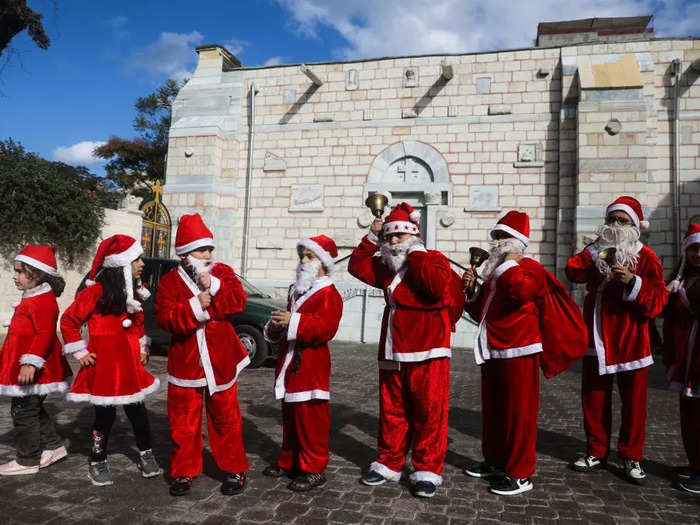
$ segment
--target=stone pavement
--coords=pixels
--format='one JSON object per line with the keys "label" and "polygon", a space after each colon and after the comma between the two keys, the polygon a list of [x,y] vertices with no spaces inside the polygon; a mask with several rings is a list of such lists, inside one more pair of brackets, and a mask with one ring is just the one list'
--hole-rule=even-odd
{"label": "stone pavement", "polygon": [[[542,382],[537,471],[534,491],[508,498],[489,494],[486,482],[469,478],[461,472],[466,464],[480,459],[480,413],[479,374],[470,350],[456,350],[453,361],[448,455],[444,471],[444,484],[432,500],[414,499],[403,483],[368,488],[358,483],[360,470],[374,459],[377,404],[376,348],[372,345],[333,343],[331,459],[327,487],[310,494],[294,494],[286,489],[287,480],[262,477],[261,470],[277,456],[281,439],[280,409],[271,392],[273,370],[269,367],[245,371],[240,380],[240,397],[250,469],[247,489],[241,496],[227,497],[219,494],[219,474],[210,455],[205,455],[205,473],[196,480],[190,496],[176,499],[169,496],[165,478],[143,480],[135,467],[136,449],[128,422],[121,411],[110,442],[110,462],[116,483],[110,487],[92,487],[87,477],[86,458],[92,414],[91,406],[70,404],[55,396],[46,403],[57,418],[60,432],[71,441],[71,456],[34,476],[0,479],[0,523],[115,523],[121,525],[137,523],[373,523],[428,523],[432,525],[471,523],[617,523],[700,523],[700,497],[676,489],[671,466],[685,463],[679,433],[676,395],[666,390],[659,365],[654,365],[650,389],[646,470],[649,478],[646,487],[634,487],[622,479],[621,467],[616,458],[608,471],[585,475],[567,470],[566,463],[584,450],[579,391],[580,373],[575,368],[552,380]],[[164,388],[149,400],[156,456],[166,466],[170,448]],[[12,428],[7,399],[0,400],[0,461],[13,459]],[[155,356],[150,367],[164,381],[165,358]],[[617,429],[619,404],[617,397],[614,424]]]}

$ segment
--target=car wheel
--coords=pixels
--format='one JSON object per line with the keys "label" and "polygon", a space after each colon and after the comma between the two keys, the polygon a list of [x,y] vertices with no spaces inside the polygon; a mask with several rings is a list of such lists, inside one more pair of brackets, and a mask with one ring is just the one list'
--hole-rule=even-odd
{"label": "car wheel", "polygon": [[250,360],[249,367],[254,368],[260,366],[268,356],[267,348],[267,344],[261,331],[255,327],[250,325],[242,325],[234,327],[240,340],[247,352]]}

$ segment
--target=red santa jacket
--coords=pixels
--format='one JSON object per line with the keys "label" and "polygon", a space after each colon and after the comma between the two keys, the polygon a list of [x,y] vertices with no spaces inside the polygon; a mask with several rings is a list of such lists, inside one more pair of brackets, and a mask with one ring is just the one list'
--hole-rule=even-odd
{"label": "red santa jacket", "polygon": [[578,283],[586,283],[587,294],[584,303],[584,318],[589,330],[589,354],[598,357],[600,375],[641,368],[652,364],[649,330],[649,320],[659,315],[665,305],[668,294],[666,290],[660,261],[651,249],[638,242],[638,262],[632,273],[636,275],[633,289],[628,290],[623,283],[605,278],[598,270],[595,264],[598,255],[592,244],[570,258],[567,264],[566,273],[569,280]]}
{"label": "red santa jacket", "polygon": [[419,246],[412,247],[409,251],[406,264],[399,272],[395,273],[376,255],[379,246],[366,235],[359,246],[354,249],[350,259],[348,269],[351,274],[362,281],[384,291],[386,303],[382,323],[379,351],[379,368],[396,369],[399,362],[418,362],[436,358],[451,356],[451,325],[449,307],[451,303],[449,289],[452,270],[447,259],[442,253]]}
{"label": "red santa jacket", "polygon": [[483,364],[486,360],[518,357],[543,352],[540,328],[540,312],[535,300],[546,285],[546,274],[541,264],[531,258],[523,258],[520,263],[510,260],[503,262],[492,271],[484,285],[480,287],[475,296],[465,304],[465,310],[479,323],[474,344],[474,353],[477,364]]}
{"label": "red santa jacket", "polygon": [[198,387],[207,386],[210,394],[226,390],[234,385],[241,370],[249,364],[250,360],[227,316],[244,310],[247,296],[232,268],[222,263],[215,263],[210,272],[212,303],[206,310],[202,310],[198,297],[199,289],[182,267],[173,269],[161,278],[156,295],[155,313],[158,324],[173,335],[168,354],[168,382],[183,387]]}
{"label": "red santa jacket", "polygon": [[[0,394],[13,397],[21,397],[31,395],[45,395],[49,393],[66,391],[69,385],[68,380],[72,374],[67,362],[61,351],[61,344],[56,334],[56,327],[59,311],[56,299],[49,284],[44,283],[32,289],[23,292],[21,301],[15,307],[14,313],[10,321],[7,335],[0,351]],[[36,369],[34,384],[20,386],[17,381],[21,365],[34,365]]]}
{"label": "red santa jacket", "polygon": [[[274,389],[276,399],[282,399],[286,402],[299,402],[314,399],[329,400],[330,364],[330,355],[328,343],[336,334],[342,316],[343,304],[342,298],[329,277],[320,277],[314,284],[312,288],[292,302],[291,296],[287,308],[292,313],[287,332],[278,340],[273,340],[266,325],[265,336],[268,341],[278,344],[278,350]],[[302,358],[298,371],[292,370],[291,363],[296,352],[302,352]]]}
{"label": "red santa jacket", "polygon": [[[143,313],[102,314],[97,309],[97,304],[103,293],[103,286],[97,282],[79,292],[75,300],[65,311],[61,317],[60,326],[64,341],[64,353],[73,355],[77,358],[90,352],[96,354],[95,365],[81,368],[78,372],[67,396],[70,401],[84,401],[100,405],[121,405],[144,401],[145,396],[157,390],[160,382],[141,365],[141,354],[146,351],[147,339],[144,328]],[[86,322],[89,338],[87,343],[82,339],[81,328]]]}
{"label": "red santa jacket", "polygon": [[700,338],[698,334],[700,313],[692,311],[683,282],[677,293],[671,295],[665,312],[663,328],[664,336],[664,363],[669,381],[669,388],[682,393],[686,397],[700,398]]}

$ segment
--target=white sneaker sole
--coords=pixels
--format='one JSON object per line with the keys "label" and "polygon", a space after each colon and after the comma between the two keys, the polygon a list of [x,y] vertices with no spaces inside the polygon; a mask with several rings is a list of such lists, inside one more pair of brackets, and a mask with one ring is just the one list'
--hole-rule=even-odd
{"label": "white sneaker sole", "polygon": [[88,477],[93,485],[96,486],[109,486],[114,484],[113,480],[106,482],[99,482],[95,480],[88,474]]}
{"label": "white sneaker sole", "polygon": [[143,478],[151,478],[156,477],[162,474],[163,471],[162,470],[156,471],[158,472],[146,473],[142,470],[141,469],[141,474]]}
{"label": "white sneaker sole", "polygon": [[685,491],[696,494],[700,494],[700,489],[692,489],[688,487],[681,481],[679,484],[680,488]]}
{"label": "white sneaker sole", "polygon": [[379,481],[373,482],[368,481],[364,478],[361,478],[360,481],[363,484],[369,486],[375,486],[383,484],[387,482],[387,480],[383,479]]}
{"label": "white sneaker sole", "polygon": [[520,494],[529,491],[533,489],[533,484],[531,483],[526,485],[522,486],[515,490],[511,491],[502,491],[493,488],[489,488],[490,492],[494,493],[494,494],[506,496]]}
{"label": "white sneaker sole", "polygon": [[414,494],[414,496],[418,497],[427,498],[432,498],[435,494],[435,492],[429,493],[428,493],[421,491],[416,491]]}
{"label": "white sneaker sole", "polygon": [[47,462],[43,464],[40,463],[39,468],[45,468],[67,457],[68,453],[66,449],[64,447],[64,450],[57,455],[56,456],[52,456],[50,460]]}
{"label": "white sneaker sole", "polygon": [[39,472],[39,466],[35,467],[32,467],[20,470],[0,472],[0,475],[5,476],[15,476],[20,475],[35,474]]}
{"label": "white sneaker sole", "polygon": [[468,476],[476,478],[482,478],[495,477],[504,475],[504,471],[493,471],[488,473],[484,473],[476,472],[466,468],[462,471]]}

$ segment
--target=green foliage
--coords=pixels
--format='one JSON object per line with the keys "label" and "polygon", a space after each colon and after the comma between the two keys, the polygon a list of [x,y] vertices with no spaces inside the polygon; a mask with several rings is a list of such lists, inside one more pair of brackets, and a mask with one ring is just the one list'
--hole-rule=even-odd
{"label": "green foliage", "polygon": [[3,197],[3,204],[0,208],[0,222],[3,234],[0,238],[0,255],[11,258],[28,243],[55,245],[62,260],[72,265],[93,247],[101,231],[104,220],[103,202],[117,198],[99,177],[92,174],[85,168],[77,168],[61,163],[49,161],[27,151],[18,143],[9,139],[0,143],[0,193]]}
{"label": "green foliage", "polygon": [[158,90],[144,97],[139,97],[135,104],[137,115],[134,120],[133,127],[140,135],[135,139],[125,139],[112,136],[107,143],[95,149],[95,155],[109,161],[105,167],[107,177],[116,184],[136,195],[142,196],[151,195],[144,185],[152,185],[157,180],[165,181],[165,162],[168,146],[168,137],[171,119],[172,103],[183,85],[171,79],[165,82]]}
{"label": "green foliage", "polygon": [[27,29],[29,35],[39,48],[46,49],[50,46],[50,39],[46,34],[41,21],[43,15],[34,11],[27,6],[26,0],[3,0],[0,3],[0,54],[9,44],[13,37],[25,29]]}

